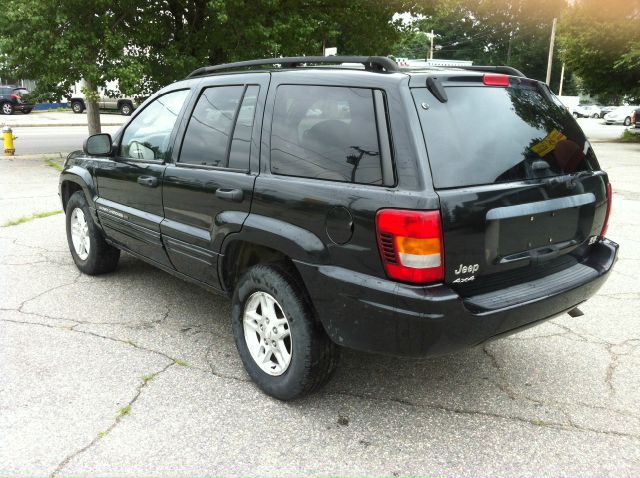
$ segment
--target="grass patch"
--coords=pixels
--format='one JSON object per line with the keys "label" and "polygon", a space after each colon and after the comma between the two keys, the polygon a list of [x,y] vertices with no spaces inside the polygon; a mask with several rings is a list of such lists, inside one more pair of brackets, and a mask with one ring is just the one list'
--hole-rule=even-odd
{"label": "grass patch", "polygon": [[631,143],[640,143],[640,133],[634,133],[628,130],[625,130],[622,135],[619,139],[620,142]]}
{"label": "grass patch", "polygon": [[17,225],[25,223],[35,219],[44,218],[62,213],[62,210],[55,210],[51,211],[47,211],[33,214],[28,216],[23,216],[6,222],[0,227],[8,227]]}
{"label": "grass patch", "polygon": [[131,410],[131,405],[127,405],[127,406],[120,408],[118,412],[118,418],[120,418],[130,414]]}
{"label": "grass patch", "polygon": [[549,424],[543,420],[537,419],[533,419],[529,422],[533,425],[543,427],[549,426]]}
{"label": "grass patch", "polygon": [[142,376],[142,379],[144,383],[146,383],[154,379],[156,375],[157,374],[153,373],[151,374],[147,374]]}
{"label": "grass patch", "polygon": [[106,431],[102,431],[100,432],[99,432],[97,436],[101,439],[107,436],[108,432]]}
{"label": "grass patch", "polygon": [[60,112],[68,112],[72,111],[71,108],[48,108],[50,109],[46,109],[32,110],[32,113],[41,113]]}
{"label": "grass patch", "polygon": [[185,360],[179,359],[174,359],[175,363],[180,366],[184,366],[187,367],[188,365],[188,364]]}
{"label": "grass patch", "polygon": [[57,171],[61,171],[64,169],[63,166],[56,161],[52,159],[49,158],[44,160],[45,164],[57,170]]}

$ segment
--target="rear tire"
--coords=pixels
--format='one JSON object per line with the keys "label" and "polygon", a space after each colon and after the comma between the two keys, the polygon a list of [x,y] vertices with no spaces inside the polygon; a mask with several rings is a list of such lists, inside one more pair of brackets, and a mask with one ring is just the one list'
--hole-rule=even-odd
{"label": "rear tire", "polygon": [[[329,380],[338,362],[340,350],[327,336],[321,324],[315,319],[312,307],[299,283],[285,267],[274,264],[261,264],[251,268],[240,278],[234,293],[232,303],[232,324],[235,341],[241,359],[247,372],[260,389],[269,395],[281,400],[291,400],[315,391]],[[284,337],[283,330],[288,332],[289,343]],[[269,352],[271,343],[274,351]],[[286,362],[286,368],[280,365]]]}
{"label": "rear tire", "polygon": [[133,110],[133,108],[131,104],[127,102],[125,102],[120,105],[119,110],[119,111],[121,115],[128,116],[132,114]]}
{"label": "rear tire", "polygon": [[84,104],[80,101],[73,101],[71,104],[71,108],[73,112],[77,114],[81,114],[84,110]]}
{"label": "rear tire", "polygon": [[2,104],[1,108],[2,114],[7,115],[12,115],[14,112],[14,108],[12,104],[8,102],[6,102]]}
{"label": "rear tire", "polygon": [[631,119],[630,117],[626,117],[623,124],[625,125],[623,126],[629,126],[631,123]]}
{"label": "rear tire", "polygon": [[23,110],[23,114],[27,114],[31,113],[32,110],[30,109],[25,109],[27,110]]}
{"label": "rear tire", "polygon": [[108,244],[105,240],[103,235],[94,222],[85,196],[82,191],[77,191],[70,198],[66,207],[66,229],[69,248],[74,262],[80,271],[86,274],[95,275],[111,272],[117,267],[120,255],[120,250]]}

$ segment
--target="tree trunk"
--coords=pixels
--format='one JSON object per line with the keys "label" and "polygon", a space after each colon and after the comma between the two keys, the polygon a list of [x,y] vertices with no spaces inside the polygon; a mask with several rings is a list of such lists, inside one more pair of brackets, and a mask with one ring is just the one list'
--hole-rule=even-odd
{"label": "tree trunk", "polygon": [[101,126],[100,121],[99,106],[98,102],[99,96],[96,85],[91,81],[85,79],[85,98],[89,135],[101,133]]}

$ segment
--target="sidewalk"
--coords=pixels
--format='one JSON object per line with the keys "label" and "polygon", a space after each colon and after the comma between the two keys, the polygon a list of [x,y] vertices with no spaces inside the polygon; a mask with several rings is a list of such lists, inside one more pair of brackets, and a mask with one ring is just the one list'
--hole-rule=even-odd
{"label": "sidewalk", "polygon": [[[87,118],[86,113],[76,114],[70,111],[64,112],[42,112],[34,111],[29,114],[25,114],[17,112],[12,115],[0,115],[0,126],[7,125],[13,127],[32,127],[67,126],[87,126]],[[102,126],[119,126],[125,123],[130,117],[124,116],[117,113],[101,113],[100,117]]]}

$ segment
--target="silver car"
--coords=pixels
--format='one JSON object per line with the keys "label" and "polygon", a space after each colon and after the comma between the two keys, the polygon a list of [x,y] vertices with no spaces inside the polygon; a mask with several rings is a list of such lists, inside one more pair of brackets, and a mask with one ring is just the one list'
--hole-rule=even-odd
{"label": "silver car", "polygon": [[620,106],[611,112],[605,115],[604,118],[606,124],[622,124],[626,126],[631,125],[633,112],[639,107],[637,106]]}

